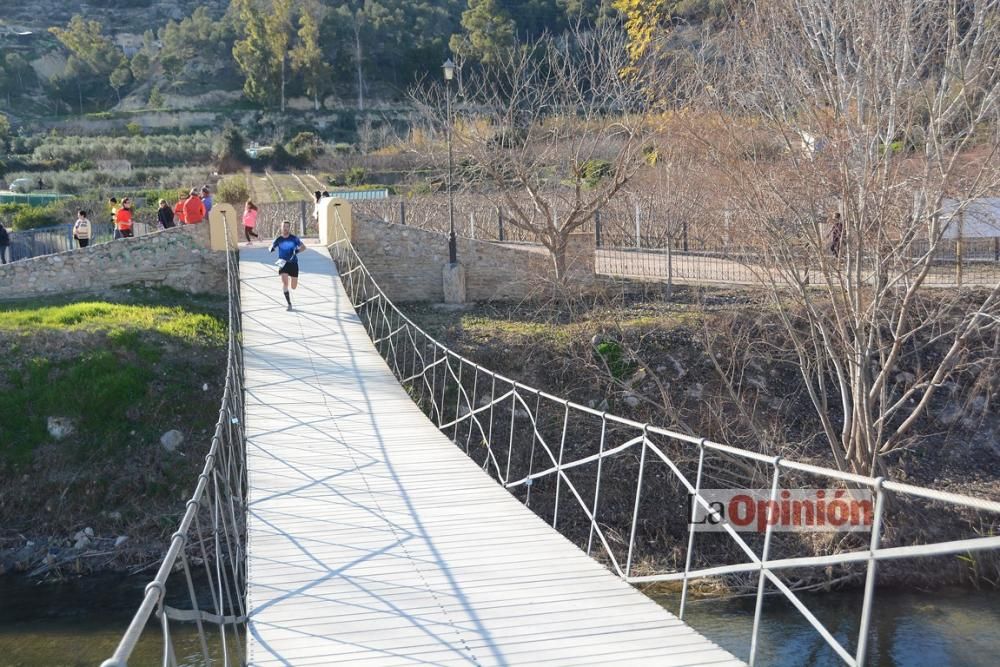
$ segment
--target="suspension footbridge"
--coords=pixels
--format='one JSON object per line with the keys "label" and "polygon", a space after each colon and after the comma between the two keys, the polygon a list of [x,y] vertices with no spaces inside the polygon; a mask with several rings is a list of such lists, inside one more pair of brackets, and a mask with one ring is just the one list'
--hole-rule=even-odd
{"label": "suspension footbridge", "polygon": [[659,665],[731,665],[742,664],[600,566],[495,483],[425,417],[378,354],[322,248],[300,256],[304,279],[295,296],[295,312],[286,313],[269,255],[263,250],[245,251],[241,259],[248,479],[247,570],[248,662],[253,665],[366,664],[619,664],[654,659]]}
{"label": "suspension footbridge", "polygon": [[[594,664],[733,665],[759,662],[758,637],[767,594],[779,594],[791,603],[845,665],[864,665],[879,564],[900,559],[975,554],[1000,548],[995,526],[1000,503],[858,475],[747,451],[584,407],[492,372],[440,344],[405,316],[379,288],[347,237],[300,255],[303,279],[293,298],[296,310],[286,313],[271,259],[263,249],[228,252],[230,342],[224,397],[203,472],[157,573],[107,667],[125,665],[148,625],[162,636],[162,665],[473,664],[477,665]],[[770,522],[761,534],[738,533],[727,520],[713,536],[691,530],[671,548],[677,555],[664,561],[656,527],[666,507],[693,512],[687,501],[709,509],[702,491],[737,470],[767,483],[773,504],[780,489],[807,484],[870,490],[874,498],[872,531],[842,542],[835,553],[801,556],[784,550],[795,541],[777,541]],[[736,658],[682,622],[690,581],[718,577],[742,577],[757,590],[749,652]],[[856,636],[835,636],[788,585],[785,573],[833,567],[863,583]],[[970,526],[970,535],[906,545],[886,524],[888,498],[933,506],[948,522]],[[672,582],[681,587],[678,617],[642,595],[633,585]],[[177,639],[179,625],[196,626],[196,641]],[[726,553],[724,562],[712,562],[712,553]],[[718,549],[725,539],[736,552]]]}

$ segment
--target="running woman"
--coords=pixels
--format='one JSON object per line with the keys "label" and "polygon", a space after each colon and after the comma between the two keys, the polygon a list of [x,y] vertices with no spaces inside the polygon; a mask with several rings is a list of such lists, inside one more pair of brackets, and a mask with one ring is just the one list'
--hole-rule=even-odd
{"label": "running woman", "polygon": [[259,235],[254,231],[258,214],[258,207],[252,201],[248,199],[245,204],[243,216],[243,224],[248,246],[253,246],[251,236],[259,239]]}
{"label": "running woman", "polygon": [[295,236],[290,233],[291,223],[285,220],[281,225],[281,234],[275,238],[270,247],[270,253],[277,249],[280,264],[279,275],[281,279],[283,292],[287,305],[287,310],[291,311],[292,307],[289,288],[293,290],[297,287],[299,271],[299,267],[296,254],[306,250],[304,244]]}

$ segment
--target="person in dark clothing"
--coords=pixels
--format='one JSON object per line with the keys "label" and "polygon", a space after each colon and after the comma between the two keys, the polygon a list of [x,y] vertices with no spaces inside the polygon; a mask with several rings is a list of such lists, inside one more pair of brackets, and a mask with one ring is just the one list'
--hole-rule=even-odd
{"label": "person in dark clothing", "polygon": [[843,232],[843,223],[839,212],[835,212],[832,217],[831,221],[830,242],[830,250],[833,255],[839,257],[841,250],[841,244]]}
{"label": "person in dark clothing", "polygon": [[10,244],[10,240],[8,232],[2,223],[0,223],[0,263],[7,264],[7,260],[8,248]]}
{"label": "person in dark clothing", "polygon": [[165,199],[160,199],[157,214],[159,225],[164,229],[168,229],[174,227],[174,212]]}
{"label": "person in dark clothing", "polygon": [[279,275],[281,279],[283,292],[287,305],[287,310],[292,311],[292,306],[289,289],[293,290],[297,288],[299,272],[297,254],[307,249],[295,235],[290,234],[291,223],[285,220],[281,225],[281,233],[273,241],[270,248],[270,252],[277,250],[279,258],[277,262]]}

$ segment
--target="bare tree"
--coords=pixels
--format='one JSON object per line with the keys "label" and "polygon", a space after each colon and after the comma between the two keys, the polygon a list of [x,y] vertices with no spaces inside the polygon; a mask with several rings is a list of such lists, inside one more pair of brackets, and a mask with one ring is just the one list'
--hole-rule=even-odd
{"label": "bare tree", "polygon": [[1000,4],[997,0],[757,0],[736,18],[734,32],[716,43],[718,57],[700,64],[705,100],[725,131],[698,137],[726,175],[727,194],[741,212],[746,237],[760,239],[762,261],[756,275],[770,288],[771,300],[797,358],[808,395],[839,467],[865,473],[879,470],[882,457],[912,441],[914,429],[945,386],[960,377],[969,380],[992,371],[1000,290],[995,273],[974,292],[926,289],[943,271],[939,262],[948,227],[976,198],[998,191],[998,99],[1000,92]]}
{"label": "bare tree", "polygon": [[[645,103],[639,81],[624,74],[627,63],[624,34],[617,26],[609,25],[587,32],[576,30],[559,37],[545,36],[530,45],[498,52],[475,72],[466,72],[461,81],[463,94],[456,106],[453,137],[456,158],[467,181],[473,181],[492,202],[510,215],[508,223],[532,234],[550,251],[558,279],[565,277],[567,237],[593,219],[595,213],[628,183],[646,162],[644,150],[653,134],[653,121],[642,112]],[[427,115],[437,117],[440,128],[445,124],[442,84],[420,86],[414,93],[414,99]]]}

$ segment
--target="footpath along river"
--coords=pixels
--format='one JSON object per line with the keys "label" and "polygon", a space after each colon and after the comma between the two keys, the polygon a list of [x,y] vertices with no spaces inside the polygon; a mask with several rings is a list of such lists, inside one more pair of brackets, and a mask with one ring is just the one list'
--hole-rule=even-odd
{"label": "footpath along river", "polygon": [[[42,584],[11,576],[0,577],[0,667],[74,667],[99,665],[113,650],[139,602],[147,578],[103,574],[57,584]],[[1000,654],[1000,592],[947,589],[930,593],[878,590],[868,664],[874,667],[996,667]],[[774,598],[765,606],[759,665],[770,667],[834,667],[842,663],[794,608]],[[747,656],[753,616],[753,597],[724,600],[699,600],[691,603],[685,619],[696,629],[745,660]],[[840,640],[856,636],[860,591],[805,595],[806,603]],[[197,639],[190,626],[173,624],[173,631],[178,640],[179,665],[189,667],[202,666]],[[151,626],[130,663],[137,666],[160,664],[160,633]],[[659,601],[676,613],[676,598],[666,597]]]}

